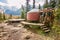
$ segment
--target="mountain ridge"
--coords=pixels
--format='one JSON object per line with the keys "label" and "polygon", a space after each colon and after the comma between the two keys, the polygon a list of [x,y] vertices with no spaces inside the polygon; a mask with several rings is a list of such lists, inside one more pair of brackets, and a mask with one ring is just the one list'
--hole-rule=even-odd
{"label": "mountain ridge", "polygon": [[20,15],[21,13],[21,9],[19,8],[18,10],[16,7],[12,7],[10,8],[7,6],[1,6],[0,4],[0,9],[3,9],[5,14],[17,15]]}

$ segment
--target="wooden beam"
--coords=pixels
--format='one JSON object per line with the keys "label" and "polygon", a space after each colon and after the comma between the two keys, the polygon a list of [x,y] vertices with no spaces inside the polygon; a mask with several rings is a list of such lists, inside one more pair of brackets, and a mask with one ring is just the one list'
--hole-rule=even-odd
{"label": "wooden beam", "polygon": [[29,25],[33,25],[42,26],[45,24],[39,23],[31,23],[23,21],[22,20],[21,24]]}
{"label": "wooden beam", "polygon": [[26,19],[10,19],[7,21],[24,21]]}
{"label": "wooden beam", "polygon": [[24,19],[11,19],[3,21],[6,23],[7,22],[17,22],[20,21],[18,22],[25,21],[25,19]]}

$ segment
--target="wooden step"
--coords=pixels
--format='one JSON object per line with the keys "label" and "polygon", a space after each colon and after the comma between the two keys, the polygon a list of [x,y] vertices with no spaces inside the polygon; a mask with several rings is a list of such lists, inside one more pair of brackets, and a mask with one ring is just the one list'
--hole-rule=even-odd
{"label": "wooden step", "polygon": [[48,28],[41,28],[44,30],[48,30]]}
{"label": "wooden step", "polygon": [[39,23],[33,23],[22,21],[21,24],[30,25],[42,26],[45,24]]}
{"label": "wooden step", "polygon": [[42,26],[41,28],[48,28],[46,26]]}
{"label": "wooden step", "polygon": [[42,26],[44,27],[40,27],[45,30],[45,29],[49,29],[45,26]]}
{"label": "wooden step", "polygon": [[43,28],[42,30],[47,32],[50,31],[48,28]]}
{"label": "wooden step", "polygon": [[50,32],[49,28],[48,30],[44,30],[44,32]]}
{"label": "wooden step", "polygon": [[48,27],[44,26],[42,26],[41,29],[45,32],[49,32],[50,30]]}

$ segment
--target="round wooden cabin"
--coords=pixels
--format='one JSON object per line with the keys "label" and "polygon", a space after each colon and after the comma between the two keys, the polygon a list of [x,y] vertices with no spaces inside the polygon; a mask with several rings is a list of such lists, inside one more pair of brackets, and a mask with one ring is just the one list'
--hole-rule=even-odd
{"label": "round wooden cabin", "polygon": [[39,9],[34,9],[28,12],[27,13],[27,21],[35,22],[39,22],[40,16]]}

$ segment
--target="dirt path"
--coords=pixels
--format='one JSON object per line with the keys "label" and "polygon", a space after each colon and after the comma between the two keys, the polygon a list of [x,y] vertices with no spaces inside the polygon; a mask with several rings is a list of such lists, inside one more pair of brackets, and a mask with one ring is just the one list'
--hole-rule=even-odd
{"label": "dirt path", "polygon": [[5,38],[6,39],[3,39],[4,38],[3,36],[2,38],[3,40],[53,40],[52,38],[40,35],[37,34],[32,32],[21,26],[22,27],[14,27],[11,25],[7,25],[3,24],[6,32],[7,32],[8,36],[5,36]]}

